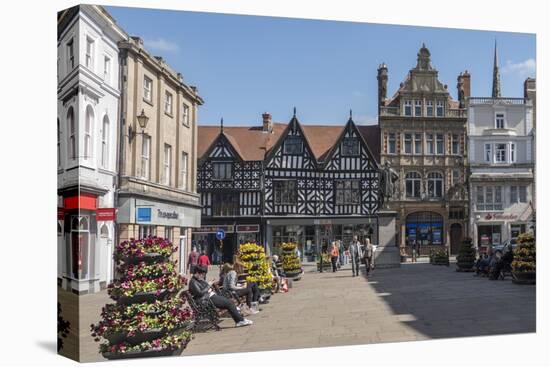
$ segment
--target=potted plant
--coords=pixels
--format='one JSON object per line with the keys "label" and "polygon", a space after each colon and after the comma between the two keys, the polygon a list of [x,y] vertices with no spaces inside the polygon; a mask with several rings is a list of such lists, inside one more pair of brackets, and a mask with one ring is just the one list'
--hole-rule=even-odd
{"label": "potted plant", "polygon": [[457,265],[456,271],[463,272],[470,272],[474,270],[475,256],[476,256],[475,251],[473,247],[472,240],[471,238],[465,238],[462,242],[462,244],[459,250],[459,253],[457,257],[457,261],[456,265]]}
{"label": "potted plant", "polygon": [[254,243],[245,243],[240,246],[240,252],[239,259],[242,263],[247,273],[246,281],[250,283],[255,282],[263,293],[270,292],[272,285],[272,276],[270,273],[270,265],[265,253],[264,248]]}
{"label": "potted plant", "polygon": [[449,261],[448,252],[446,248],[439,248],[441,249],[436,249],[431,251],[430,256],[430,263],[433,265],[444,265],[449,266]]}
{"label": "potted plant", "polygon": [[176,264],[169,260],[171,254],[177,251],[177,247],[164,238],[150,237],[146,239],[125,241],[116,247],[114,258],[117,263],[117,272],[122,276],[108,286],[108,294],[116,303],[107,304],[102,310],[100,322],[91,325],[91,332],[96,341],[104,340],[99,349],[101,354],[108,359],[114,359],[161,356],[178,354],[185,348],[191,337],[187,329],[191,321],[191,312],[184,304],[182,300],[173,296],[179,292],[186,283],[186,279],[178,274]]}
{"label": "potted plant", "polygon": [[536,244],[534,235],[530,233],[522,233],[518,238],[518,246],[513,251],[514,259],[512,262],[512,272],[513,282],[519,284],[536,284]]}
{"label": "potted plant", "polygon": [[282,266],[285,273],[288,278],[292,278],[295,280],[300,280],[302,271],[301,262],[296,251],[297,247],[297,243],[288,242],[290,243],[284,243],[281,245],[282,253]]}

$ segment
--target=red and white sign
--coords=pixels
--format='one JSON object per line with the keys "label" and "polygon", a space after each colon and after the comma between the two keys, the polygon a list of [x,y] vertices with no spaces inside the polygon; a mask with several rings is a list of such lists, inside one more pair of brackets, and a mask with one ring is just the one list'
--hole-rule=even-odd
{"label": "red and white sign", "polygon": [[259,225],[237,225],[237,232],[240,233],[244,233],[259,232]]}
{"label": "red and white sign", "polygon": [[519,217],[518,216],[517,214],[509,213],[487,213],[484,218],[484,220],[515,220]]}
{"label": "red and white sign", "polygon": [[96,213],[96,220],[99,221],[112,221],[116,220],[116,209],[114,208],[97,208]]}

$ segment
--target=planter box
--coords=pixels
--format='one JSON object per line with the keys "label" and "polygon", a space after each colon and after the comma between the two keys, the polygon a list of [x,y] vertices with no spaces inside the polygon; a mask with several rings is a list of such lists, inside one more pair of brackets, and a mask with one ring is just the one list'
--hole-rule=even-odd
{"label": "planter box", "polygon": [[165,261],[170,257],[168,256],[157,253],[147,253],[142,256],[143,257],[135,256],[123,257],[121,260],[126,264],[136,264],[140,262],[145,262],[149,264],[152,263]]}
{"label": "planter box", "polygon": [[536,284],[536,272],[531,271],[529,272],[516,272],[512,271],[512,274],[513,282],[517,284]]}
{"label": "planter box", "polygon": [[123,353],[116,353],[106,352],[102,353],[103,357],[109,360],[111,360],[137,358],[155,357],[172,356],[180,355],[186,347],[189,341],[186,341],[178,348],[174,350],[166,349],[155,349],[144,351],[138,351]]}
{"label": "planter box", "polygon": [[131,344],[139,344],[143,342],[156,339],[161,337],[165,335],[166,331],[163,329],[152,329],[142,332],[137,332],[132,336],[129,337],[127,332],[121,332],[104,335],[103,337],[108,340],[111,345],[120,343],[125,341]]}
{"label": "planter box", "polygon": [[167,290],[161,290],[158,296],[156,291],[148,292],[139,292],[132,296],[127,297],[125,296],[121,297],[116,301],[120,304],[127,305],[138,303],[142,303],[145,302],[150,303],[156,300],[163,300],[172,293]]}

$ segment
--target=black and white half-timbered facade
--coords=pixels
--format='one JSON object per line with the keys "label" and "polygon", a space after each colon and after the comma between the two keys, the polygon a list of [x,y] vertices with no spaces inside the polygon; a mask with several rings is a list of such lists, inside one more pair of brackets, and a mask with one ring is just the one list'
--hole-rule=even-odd
{"label": "black and white half-timbered facade", "polygon": [[347,245],[354,235],[371,238],[374,243],[378,241],[379,177],[379,167],[377,153],[379,133],[377,126],[356,126],[351,117],[345,125],[301,125],[295,114],[289,123],[272,123],[270,114],[264,114],[262,127],[220,127],[205,126],[199,128],[199,141],[198,188],[202,202],[202,228],[195,232],[195,241],[210,251],[216,248],[215,232],[221,228],[227,233],[224,242],[224,260],[229,260],[239,243],[252,239],[267,246],[272,253],[278,253],[280,244],[289,241],[297,241],[303,260],[314,261],[320,249],[326,249],[331,240],[340,240]]}

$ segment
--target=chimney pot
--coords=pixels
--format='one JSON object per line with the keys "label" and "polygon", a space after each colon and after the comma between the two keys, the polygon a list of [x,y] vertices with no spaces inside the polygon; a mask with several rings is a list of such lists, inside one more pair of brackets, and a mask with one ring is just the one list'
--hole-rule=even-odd
{"label": "chimney pot", "polygon": [[271,132],[272,130],[272,117],[270,113],[266,112],[265,111],[262,115],[262,120],[263,122],[262,127],[262,131],[265,132]]}

